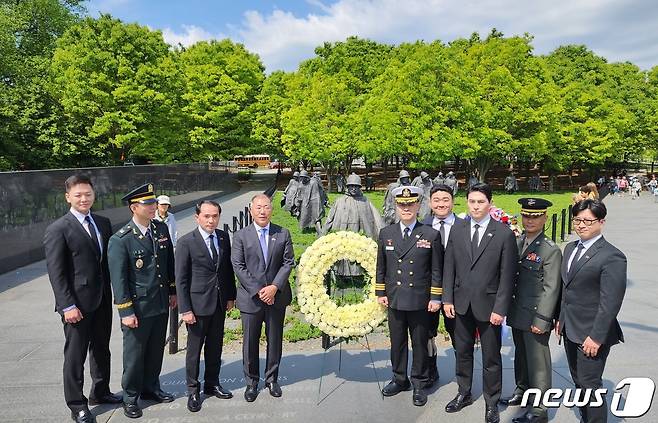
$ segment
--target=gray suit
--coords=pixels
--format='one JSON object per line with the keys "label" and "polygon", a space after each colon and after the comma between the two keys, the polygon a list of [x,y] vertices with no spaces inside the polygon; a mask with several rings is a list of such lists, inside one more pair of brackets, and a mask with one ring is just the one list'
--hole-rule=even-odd
{"label": "gray suit", "polygon": [[[293,298],[288,280],[291,271],[295,264],[291,237],[288,230],[277,225],[270,224],[267,262],[265,259],[260,245],[258,232],[253,224],[234,234],[231,260],[236,275],[239,281],[236,304],[241,313],[243,330],[243,363],[245,376],[249,385],[257,385],[259,380],[259,341],[263,323],[266,327],[267,347],[267,359],[265,377],[267,383],[277,382],[279,365],[282,351],[283,326],[286,308]],[[258,295],[259,290],[269,284],[278,286],[274,304],[270,306],[261,301]]]}
{"label": "gray suit", "polygon": [[[611,346],[623,340],[623,334],[616,317],[621,307],[626,288],[627,276],[627,263],[625,255],[602,237],[582,253],[582,258],[578,261],[574,258],[570,272],[568,268],[571,256],[578,242],[572,242],[566,246],[561,270],[562,280],[562,295],[560,315],[560,331],[565,337],[565,349],[572,378],[576,387],[595,390],[602,387],[602,375]],[[607,421],[607,407],[605,403],[599,407],[580,407],[582,418],[586,423],[603,422]],[[585,356],[582,346],[587,336],[600,345],[597,355],[591,358]]]}

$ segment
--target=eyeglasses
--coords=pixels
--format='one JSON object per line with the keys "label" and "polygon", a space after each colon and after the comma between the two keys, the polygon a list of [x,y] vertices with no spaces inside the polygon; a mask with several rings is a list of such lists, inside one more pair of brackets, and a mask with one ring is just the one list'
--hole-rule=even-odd
{"label": "eyeglasses", "polygon": [[571,219],[573,223],[576,226],[583,224],[588,227],[593,225],[596,222],[600,221],[600,219],[584,219],[575,217]]}

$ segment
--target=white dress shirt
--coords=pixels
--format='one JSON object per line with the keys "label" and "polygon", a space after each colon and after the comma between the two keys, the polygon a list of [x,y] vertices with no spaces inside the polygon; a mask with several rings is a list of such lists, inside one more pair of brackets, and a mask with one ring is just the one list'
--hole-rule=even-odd
{"label": "white dress shirt", "polygon": [[444,229],[445,239],[442,239],[442,243],[445,249],[448,240],[451,228],[455,222],[455,216],[453,212],[450,215],[443,219],[436,216],[435,215],[432,222],[432,226],[435,230],[440,231],[441,226],[440,222],[443,221],[444,223],[443,227]]}
{"label": "white dress shirt", "polygon": [[81,224],[91,238],[91,231],[90,233],[91,228],[89,226],[88,222],[85,220],[88,215],[92,223],[93,229],[96,232],[100,250],[102,255],[103,249],[100,232],[98,229],[94,220],[90,213],[86,215],[83,214],[71,207],[70,211],[76,218]]}
{"label": "white dress shirt", "polygon": [[414,229],[417,222],[415,219],[409,226],[405,226],[402,222],[402,221],[399,222],[400,228],[402,235],[403,239],[404,237],[404,232],[405,228],[409,227],[409,236],[410,236]]}
{"label": "white dress shirt", "polygon": [[470,223],[470,229],[471,227],[470,236],[471,241],[475,232],[475,224],[477,224],[481,227],[478,228],[478,247],[483,239],[483,236],[486,232],[488,225],[491,221],[491,217],[487,213],[487,215],[482,221],[476,222],[471,216]]}
{"label": "white dress shirt", "polygon": [[580,257],[576,258],[576,255],[578,243],[577,242],[576,247],[570,256],[568,264],[568,271],[569,271],[574,260],[576,261],[585,254],[588,249],[597,241],[604,235],[600,234],[590,239],[585,241],[580,240],[579,243],[582,243],[584,247],[581,252]]}
{"label": "white dress shirt", "polygon": [[259,225],[254,222],[253,223],[253,224],[257,232],[257,234],[260,240],[261,232],[264,229],[266,229],[266,233],[265,240],[268,247],[269,247],[269,243],[270,239],[269,235],[270,231],[270,223],[269,223],[264,227],[259,226]]}
{"label": "white dress shirt", "polygon": [[198,230],[202,237],[207,248],[209,254],[212,259],[212,252],[210,244],[210,236],[213,235],[213,242],[215,246],[215,250],[219,253],[219,246],[217,237],[215,232],[209,233],[204,230],[201,226],[198,226]]}

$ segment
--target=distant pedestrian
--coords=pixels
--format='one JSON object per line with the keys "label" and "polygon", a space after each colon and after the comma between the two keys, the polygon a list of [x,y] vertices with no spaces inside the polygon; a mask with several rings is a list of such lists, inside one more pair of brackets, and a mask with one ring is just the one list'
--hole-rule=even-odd
{"label": "distant pedestrian", "polygon": [[170,197],[165,195],[161,195],[156,198],[158,205],[157,211],[154,219],[160,221],[166,224],[169,230],[170,237],[173,245],[175,248],[177,241],[177,223],[173,213],[172,214],[169,210],[171,206]]}

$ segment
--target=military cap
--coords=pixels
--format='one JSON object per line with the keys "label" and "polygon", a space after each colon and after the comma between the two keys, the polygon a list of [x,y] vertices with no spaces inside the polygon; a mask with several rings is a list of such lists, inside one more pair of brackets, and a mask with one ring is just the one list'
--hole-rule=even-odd
{"label": "military cap", "polygon": [[526,216],[539,216],[545,214],[547,211],[548,207],[552,206],[552,202],[541,198],[521,198],[517,201],[522,206],[520,214]]}
{"label": "military cap", "polygon": [[347,179],[346,185],[362,186],[361,183],[361,179],[357,174],[353,173],[349,175]]}
{"label": "military cap", "polygon": [[395,198],[396,203],[401,204],[408,204],[413,203],[418,201],[423,191],[419,187],[411,186],[401,186],[393,189],[392,194]]}
{"label": "military cap", "polygon": [[307,171],[306,170],[302,170],[299,174],[299,177],[305,178],[309,178],[310,180],[310,177]]}
{"label": "military cap", "polygon": [[295,171],[292,176],[295,177],[299,177],[300,175],[301,174],[297,171]]}
{"label": "military cap", "polygon": [[409,172],[405,170],[401,170],[399,173],[399,178],[409,178],[410,176]]}
{"label": "military cap", "polygon": [[134,189],[124,196],[121,200],[129,204],[133,204],[137,203],[142,204],[149,204],[154,203],[157,201],[155,196],[153,184],[148,183],[138,187]]}

